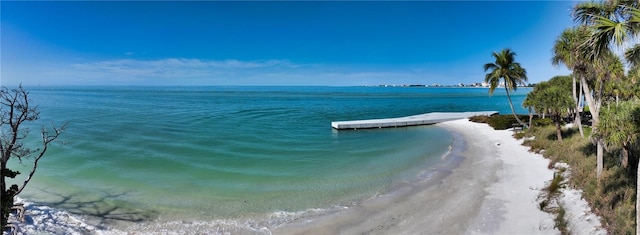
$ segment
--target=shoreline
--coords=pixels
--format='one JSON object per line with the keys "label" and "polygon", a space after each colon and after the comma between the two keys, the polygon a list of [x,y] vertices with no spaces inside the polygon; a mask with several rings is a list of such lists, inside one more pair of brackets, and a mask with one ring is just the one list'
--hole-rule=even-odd
{"label": "shoreline", "polygon": [[[190,221],[159,222],[155,221],[134,224],[126,229],[133,233],[146,234],[162,233],[177,234],[186,232],[203,233],[207,232],[265,234],[352,234],[356,233],[379,234],[526,234],[559,234],[558,230],[554,229],[554,216],[539,210],[537,199],[540,191],[553,176],[553,171],[547,168],[549,161],[538,154],[529,152],[527,147],[521,145],[522,141],[512,137],[513,131],[497,131],[486,124],[474,123],[465,119],[436,124],[452,133],[453,140],[448,151],[441,162],[422,171],[411,181],[398,183],[391,188],[371,198],[352,205],[323,209],[310,209],[298,212],[275,212],[267,218],[242,220]],[[59,227],[66,228],[69,234],[128,234],[117,227],[107,229],[89,225],[77,216],[50,208],[41,209],[33,205],[36,214],[27,212],[32,222],[43,218],[54,218],[43,225],[45,230],[31,224],[24,226],[23,234],[51,231],[61,231]],[[565,190],[564,204],[569,206],[567,210],[570,224],[581,227],[571,229],[586,234],[607,234],[599,225],[599,218],[589,213],[590,209],[577,190]],[[579,223],[587,216],[591,223]],[[75,231],[71,223],[80,226]]]}
{"label": "shoreline", "polygon": [[[474,123],[466,119],[435,124],[454,133],[454,141],[463,142],[465,147],[454,148],[445,162],[458,158],[459,162],[451,168],[442,168],[447,174],[407,186],[389,194],[379,196],[347,210],[305,221],[295,221],[275,229],[275,234],[352,234],[356,233],[379,234],[393,233],[398,234],[559,234],[558,230],[554,228],[554,215],[541,211],[538,207],[537,198],[545,184],[553,178],[553,170],[548,169],[549,160],[538,154],[528,152],[529,148],[522,145],[522,141],[512,137],[513,131],[497,131],[486,124]],[[592,234],[604,231],[594,228],[581,228],[582,231],[588,231]]]}
{"label": "shoreline", "polygon": [[[294,221],[274,229],[274,234],[355,234],[359,233],[376,234],[394,233],[398,234],[441,233],[458,234],[462,232],[458,226],[466,213],[466,209],[455,213],[449,213],[451,208],[455,208],[460,204],[477,204],[472,202],[478,200],[473,194],[463,195],[470,190],[461,184],[455,183],[448,184],[447,182],[456,179],[471,181],[473,177],[469,175],[460,178],[460,174],[456,174],[457,169],[470,162],[462,154],[466,149],[466,139],[461,137],[457,132],[451,132],[454,136],[450,151],[445,155],[440,163],[423,170],[413,181],[396,185],[391,189],[356,205],[348,209],[323,216]],[[448,201],[444,200],[453,194],[460,194],[456,201]],[[430,214],[440,217],[429,220],[421,219]],[[480,193],[483,188],[475,187],[476,192]],[[450,221],[449,225],[443,226],[443,221]],[[442,206],[445,202],[449,206]],[[398,230],[401,226],[404,230]]]}

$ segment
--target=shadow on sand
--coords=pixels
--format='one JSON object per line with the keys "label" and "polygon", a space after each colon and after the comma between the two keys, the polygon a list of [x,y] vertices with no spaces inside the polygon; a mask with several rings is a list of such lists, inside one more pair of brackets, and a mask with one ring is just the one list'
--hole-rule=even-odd
{"label": "shadow on sand", "polygon": [[[158,217],[158,212],[151,210],[143,210],[135,206],[120,199],[127,194],[126,192],[114,194],[109,192],[104,191],[95,197],[88,197],[75,194],[65,195],[43,189],[39,189],[42,193],[46,195],[47,200],[37,201],[33,201],[33,204],[26,208],[27,211],[32,210],[43,210],[38,206],[45,206],[59,210],[63,210],[73,214],[79,215],[86,219],[86,223],[100,229],[105,229],[112,225],[124,223],[138,223],[152,220]],[[27,215],[27,223],[33,223],[33,221]]]}

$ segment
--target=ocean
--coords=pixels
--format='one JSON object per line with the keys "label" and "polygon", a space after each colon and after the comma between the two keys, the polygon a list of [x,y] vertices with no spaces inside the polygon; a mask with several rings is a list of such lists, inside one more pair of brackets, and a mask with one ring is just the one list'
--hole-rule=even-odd
{"label": "ocean", "polygon": [[[434,112],[494,111],[507,115],[511,112],[503,89],[497,89],[492,97],[486,88],[364,87],[28,87],[31,98],[41,111],[39,125],[67,124],[65,132],[44,157],[33,181],[21,197],[36,204],[72,213],[100,229],[116,228],[124,230],[153,231],[175,225],[176,221],[196,221],[227,231],[257,231],[271,228],[295,219],[345,209],[362,201],[393,189],[393,185],[418,179],[428,169],[437,165],[450,149],[454,135],[434,125],[401,128],[339,131],[330,128],[331,121],[398,117]],[[521,105],[530,88],[520,88],[511,95],[517,112],[527,114]],[[40,127],[33,124],[31,134],[36,134]]]}

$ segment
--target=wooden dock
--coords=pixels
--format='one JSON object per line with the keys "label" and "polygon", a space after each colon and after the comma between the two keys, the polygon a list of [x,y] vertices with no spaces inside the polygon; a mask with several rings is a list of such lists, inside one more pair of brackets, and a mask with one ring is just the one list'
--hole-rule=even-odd
{"label": "wooden dock", "polygon": [[467,118],[474,116],[490,116],[499,113],[496,111],[481,111],[479,112],[436,112],[411,116],[394,118],[362,120],[346,121],[339,121],[331,122],[331,126],[335,129],[341,130],[346,129],[359,129],[382,128],[403,127],[407,126],[428,125],[448,121]]}

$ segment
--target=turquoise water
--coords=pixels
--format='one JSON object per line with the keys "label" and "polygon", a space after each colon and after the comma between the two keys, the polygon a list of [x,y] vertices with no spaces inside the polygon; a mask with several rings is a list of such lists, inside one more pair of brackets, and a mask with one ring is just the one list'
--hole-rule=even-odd
{"label": "turquoise water", "polygon": [[[131,220],[173,220],[188,219],[211,220],[260,215],[283,211],[294,212],[314,208],[329,208],[340,205],[350,205],[384,191],[395,183],[412,180],[425,169],[437,163],[448,150],[452,140],[452,134],[436,126],[348,131],[336,131],[331,128],[330,121],[394,117],[433,112],[494,110],[510,114],[506,97],[500,89],[490,98],[486,89],[474,88],[297,87],[31,87],[31,99],[40,106],[42,122],[69,123],[59,143],[49,151],[24,197],[72,212],[105,217],[112,208],[134,215]],[[518,112],[527,113],[520,106],[528,89],[519,89],[512,97]]]}

